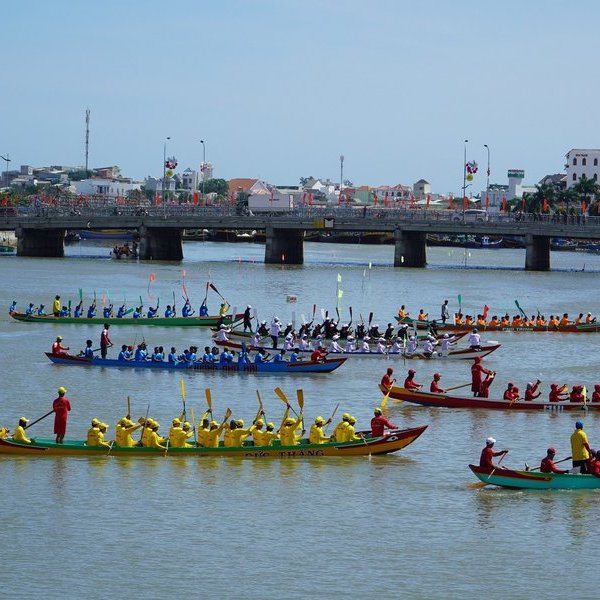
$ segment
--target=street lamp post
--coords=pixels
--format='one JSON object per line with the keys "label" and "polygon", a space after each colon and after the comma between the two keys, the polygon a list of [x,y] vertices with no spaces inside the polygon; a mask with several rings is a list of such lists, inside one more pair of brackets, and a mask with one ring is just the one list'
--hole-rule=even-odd
{"label": "street lamp post", "polygon": [[340,155],[340,190],[339,194],[340,204],[341,202],[342,197],[343,181],[343,171],[344,155]]}
{"label": "street lamp post", "polygon": [[166,217],[166,192],[165,194],[166,186],[166,152],[167,140],[171,140],[168,135],[164,141],[163,150],[163,168],[162,191],[162,196],[163,210]]}
{"label": "street lamp post", "polygon": [[205,179],[206,161],[205,142],[204,140],[200,140],[201,145],[202,143],[203,151],[203,161],[201,170],[202,184],[202,194],[203,200],[205,200],[204,193],[205,187],[204,189]]}
{"label": "street lamp post", "polygon": [[487,211],[489,204],[489,188],[490,166],[490,150],[488,145],[484,144],[485,149],[486,147],[487,153],[487,166],[486,193],[486,205],[485,207]]}
{"label": "street lamp post", "polygon": [[8,182],[9,174],[8,175],[9,167],[9,163],[11,160],[8,153],[7,152],[6,156],[0,156],[0,158],[6,162],[5,174],[4,181],[5,185],[8,186]]}
{"label": "street lamp post", "polygon": [[466,180],[466,173],[467,151],[467,144],[469,140],[465,138],[464,142],[464,146],[463,169],[463,185],[462,189],[463,193],[462,201],[463,207],[463,222],[465,218],[465,207],[466,187],[467,189]]}

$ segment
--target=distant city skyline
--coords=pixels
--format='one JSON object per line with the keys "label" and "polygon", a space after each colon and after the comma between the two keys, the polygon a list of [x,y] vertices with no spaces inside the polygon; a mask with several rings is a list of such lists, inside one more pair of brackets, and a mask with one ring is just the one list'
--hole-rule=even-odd
{"label": "distant city skyline", "polygon": [[108,0],[100,4],[32,1],[26,4],[12,3],[3,9],[3,107],[0,128],[0,156],[10,156],[10,170],[23,165],[85,165],[85,112],[90,109],[89,167],[118,165],[124,175],[138,179],[162,176],[163,151],[178,158],[180,173],[187,167],[197,170],[204,155],[214,166],[215,178],[256,177],[275,184],[298,184],[299,178],[311,176],[340,180],[340,154],[344,155],[343,177],[358,185],[411,185],[424,177],[435,192],[461,194],[464,139],[468,139],[467,160],[480,164],[471,188],[474,195],[485,188],[488,144],[490,151],[491,183],[506,183],[508,169],[525,169],[525,183],[534,184],[547,174],[564,172],[565,155],[570,149],[600,147],[591,100],[597,96],[595,31],[600,4],[587,0],[572,6],[553,1],[488,3],[434,1],[418,5],[403,1],[379,0],[367,6],[354,0],[317,1],[234,0],[217,3],[174,2],[168,5],[151,0],[141,6]]}

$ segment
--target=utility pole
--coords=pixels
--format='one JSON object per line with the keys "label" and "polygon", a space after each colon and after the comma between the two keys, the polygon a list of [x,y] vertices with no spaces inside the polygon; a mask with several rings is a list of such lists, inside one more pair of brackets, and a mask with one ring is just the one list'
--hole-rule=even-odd
{"label": "utility pole", "polygon": [[87,179],[88,166],[89,144],[89,130],[90,114],[90,110],[86,109],[86,124],[85,147],[85,165],[86,177]]}

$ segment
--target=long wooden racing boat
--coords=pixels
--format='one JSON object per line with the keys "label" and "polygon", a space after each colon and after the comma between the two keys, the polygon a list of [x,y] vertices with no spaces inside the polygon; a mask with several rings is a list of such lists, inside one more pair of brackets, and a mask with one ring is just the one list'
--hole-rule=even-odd
{"label": "long wooden racing boat", "polygon": [[90,359],[66,354],[56,355],[46,352],[46,356],[55,364],[101,367],[112,367],[142,369],[156,369],[186,371],[200,371],[209,372],[220,371],[230,373],[274,373],[291,375],[309,373],[329,373],[341,366],[346,360],[345,358],[333,359],[327,359],[321,362],[305,361],[292,363],[288,362],[272,362],[241,364],[237,363],[225,364],[196,362],[191,365],[183,362],[172,364],[166,361],[157,362],[149,360],[139,361],[131,360],[121,361],[117,359],[104,359],[97,357]]}
{"label": "long wooden racing boat", "polygon": [[[75,324],[79,324],[96,325],[101,326],[106,323],[114,325],[154,326],[175,327],[196,327],[200,326],[209,327],[214,327],[221,318],[217,315],[166,318],[168,317],[141,318],[135,319],[131,317],[118,318],[114,317],[109,318],[99,317],[90,318],[84,317],[56,317],[52,315],[37,316],[18,312],[10,312],[10,316],[19,321],[34,323]],[[227,315],[224,319],[224,324],[229,324],[236,323],[243,320],[243,313],[236,313],[235,316],[231,315]]]}
{"label": "long wooden racing boat", "polygon": [[[394,386],[390,392],[390,398],[430,407],[455,408],[477,408],[520,411],[540,411],[556,412],[590,410],[600,409],[600,404],[586,403],[577,403],[568,401],[554,402],[536,400],[530,401],[519,400],[512,402],[508,400],[462,396],[454,396],[441,393],[434,393],[423,391],[413,391]],[[386,389],[380,384],[380,389],[385,395]]]}
{"label": "long wooden racing boat", "polygon": [[438,321],[421,321],[409,318],[402,318],[395,316],[397,321],[419,329],[427,329],[434,324],[436,330],[441,331],[469,332],[475,327],[480,332],[544,332],[567,333],[596,333],[600,332],[600,323],[586,323],[576,324],[572,323],[564,326],[516,326],[481,326],[473,324],[470,325],[460,324],[459,325],[448,322],[445,325]]}
{"label": "long wooden racing boat", "polygon": [[[379,353],[374,351],[368,352],[363,351],[347,352],[333,352],[328,350],[328,346],[323,349],[329,352],[328,356],[332,357],[355,358],[375,358],[392,360],[409,359],[423,359],[427,360],[438,359],[446,360],[467,359],[473,359],[477,357],[484,357],[499,348],[501,344],[495,343],[491,343],[476,350],[469,348],[450,350],[446,355],[440,351],[435,351],[428,357],[422,352],[407,353],[401,352],[396,353],[392,352]],[[242,344],[231,340],[225,341],[219,341],[215,340],[214,343],[219,346],[237,350],[242,349]],[[308,356],[312,355],[312,350],[299,350],[299,355]],[[252,346],[248,346],[250,350],[255,350],[262,346],[256,347]]]}
{"label": "long wooden racing boat", "polygon": [[570,474],[542,473],[538,471],[525,471],[497,468],[482,467],[470,464],[469,468],[482,483],[516,489],[535,489],[539,490],[558,489],[600,489],[600,478],[590,474]]}
{"label": "long wooden racing boat", "polygon": [[329,442],[321,444],[311,444],[305,439],[297,446],[281,446],[278,440],[271,446],[254,446],[251,442],[239,447],[225,447],[221,444],[218,448],[193,447],[187,448],[170,448],[166,450],[138,447],[121,447],[114,445],[109,449],[105,447],[88,446],[82,441],[68,441],[58,445],[49,439],[35,439],[32,444],[19,443],[11,439],[0,439],[0,454],[35,456],[105,456],[109,455],[124,456],[185,456],[208,457],[273,458],[287,459],[300,458],[360,456],[386,454],[398,451],[412,443],[426,430],[427,425],[414,428],[388,431],[381,437],[368,437],[356,442]]}

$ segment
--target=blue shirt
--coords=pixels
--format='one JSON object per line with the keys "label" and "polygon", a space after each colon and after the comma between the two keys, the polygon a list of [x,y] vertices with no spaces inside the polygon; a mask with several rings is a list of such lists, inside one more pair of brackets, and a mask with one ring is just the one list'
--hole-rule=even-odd
{"label": "blue shirt", "polygon": [[158,309],[149,308],[147,312],[147,318],[153,318],[156,314]]}
{"label": "blue shirt", "polygon": [[178,364],[179,361],[178,361],[176,353],[169,353],[168,358],[169,365],[170,364]]}
{"label": "blue shirt", "polygon": [[161,362],[164,360],[164,356],[163,353],[158,352],[153,354],[152,359],[155,362]]}
{"label": "blue shirt", "polygon": [[82,309],[81,305],[77,305],[74,311],[74,317],[76,318],[80,318],[82,314]]}
{"label": "blue shirt", "polygon": [[211,352],[208,352],[203,355],[202,363],[212,363],[214,362],[214,358]]}
{"label": "blue shirt", "polygon": [[127,350],[123,350],[119,353],[118,358],[118,360],[121,361],[125,361],[130,359],[130,354]]}
{"label": "blue shirt", "polygon": [[91,305],[88,309],[87,314],[87,318],[94,318],[96,314],[96,311],[94,307],[92,306]]}
{"label": "blue shirt", "polygon": [[9,309],[9,313],[15,312],[16,308],[16,302],[14,302],[10,305]]}
{"label": "blue shirt", "polygon": [[238,364],[240,364],[245,365],[249,363],[248,358],[248,356],[246,352],[240,352],[238,355]]}
{"label": "blue shirt", "polygon": [[262,357],[264,356],[258,352],[254,358],[254,363],[257,364],[264,363],[265,361],[266,360]]}
{"label": "blue shirt", "polygon": [[45,314],[44,308],[42,307],[40,307],[37,312],[37,315],[40,316],[44,316]]}
{"label": "blue shirt", "polygon": [[133,318],[135,319],[139,319],[141,317],[141,313],[136,309],[133,313]]}
{"label": "blue shirt", "polygon": [[143,361],[146,359],[146,355],[147,355],[146,351],[140,348],[137,348],[135,352],[135,360],[138,361]]}
{"label": "blue shirt", "polygon": [[208,316],[208,309],[206,305],[204,304],[202,304],[199,310],[199,315],[202,316]]}
{"label": "blue shirt", "polygon": [[164,315],[166,318],[170,318],[174,316],[175,313],[170,309],[166,309],[164,313]]}
{"label": "blue shirt", "polygon": [[84,350],[84,357],[88,359],[93,359],[94,357],[93,349],[90,347],[86,347]]}
{"label": "blue shirt", "polygon": [[117,314],[117,318],[123,318],[125,314],[126,310],[124,305],[123,305],[119,307]]}
{"label": "blue shirt", "polygon": [[108,307],[105,307],[103,310],[103,314],[104,318],[108,318],[110,317],[112,312],[112,308]]}
{"label": "blue shirt", "polygon": [[26,315],[33,315],[34,311],[34,308],[31,306],[26,309]]}
{"label": "blue shirt", "polygon": [[193,313],[192,309],[186,304],[183,308],[182,311],[182,316],[184,317],[188,317],[192,315]]}
{"label": "blue shirt", "polygon": [[299,353],[295,352],[293,352],[290,354],[290,358],[289,362],[292,363],[298,362],[299,357]]}

